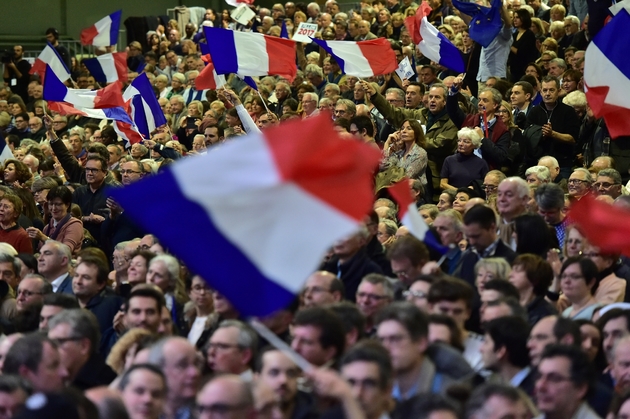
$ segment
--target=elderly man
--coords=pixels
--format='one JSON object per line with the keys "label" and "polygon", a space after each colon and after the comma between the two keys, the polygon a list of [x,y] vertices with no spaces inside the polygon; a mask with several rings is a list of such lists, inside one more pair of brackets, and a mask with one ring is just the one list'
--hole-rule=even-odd
{"label": "elderly man", "polygon": [[565,193],[568,193],[567,179],[563,177],[560,171],[560,167],[558,161],[554,157],[550,156],[544,156],[538,160],[538,166],[544,166],[548,168],[550,173],[551,181],[561,187]]}
{"label": "elderly man", "polygon": [[99,352],[101,336],[97,319],[92,313],[82,309],[63,310],[49,321],[48,338],[58,343],[61,364],[68,370],[68,381],[75,387],[81,390],[85,390],[103,385],[108,385],[116,378],[116,374],[104,361]]}
{"label": "elderly man", "polygon": [[72,279],[69,273],[70,272],[69,265],[72,259],[71,249],[66,245],[53,240],[48,240],[40,250],[40,255],[38,259],[38,272],[43,276],[45,280],[51,284],[55,293],[63,293],[72,294]]}
{"label": "elderly man", "polygon": [[351,101],[347,99],[339,99],[336,104],[334,114],[335,119],[340,118],[350,119],[354,117],[356,113],[356,105]]}
{"label": "elderly man", "polygon": [[498,188],[501,182],[506,179],[506,175],[499,170],[490,170],[486,175],[483,182],[482,187],[486,195],[486,201],[489,201],[490,197],[495,197],[497,194]]}
{"label": "elderly man", "polygon": [[534,196],[538,207],[538,213],[544,218],[545,222],[554,228],[556,233],[560,248],[563,248],[565,239],[565,233],[567,222],[566,216],[563,210],[565,205],[564,198],[564,191],[557,185],[552,183],[542,185],[536,189]]}
{"label": "elderly man", "polygon": [[167,417],[182,418],[192,416],[193,406],[200,382],[199,364],[195,347],[182,337],[168,337],[162,339],[151,347],[149,355],[149,363],[156,365],[164,372],[168,388],[167,399],[164,410]]}
{"label": "elderly man", "polygon": [[27,274],[20,282],[16,291],[16,308],[18,312],[22,312],[26,308],[35,304],[42,304],[45,296],[52,293],[52,285],[44,279],[41,275],[35,274]]}
{"label": "elderly man", "polygon": [[592,176],[589,171],[583,168],[577,168],[570,174],[568,182],[568,186],[569,198],[574,200],[578,200],[582,198],[586,194],[590,193],[593,181]]}
{"label": "elderly man", "polygon": [[516,245],[512,236],[514,229],[513,222],[515,218],[527,212],[530,190],[527,182],[518,177],[509,177],[502,181],[498,187],[497,198],[497,209],[502,221],[499,226],[499,236],[505,243],[511,245],[512,249],[515,249]]}
{"label": "elderly man", "polygon": [[548,74],[559,79],[561,79],[563,74],[567,70],[567,66],[565,61],[563,59],[559,58],[555,58],[550,61],[549,64]]}
{"label": "elderly man", "polygon": [[43,141],[46,137],[46,130],[40,117],[32,116],[28,121],[29,130],[30,130],[29,138],[35,141],[39,142]]}
{"label": "elderly man", "polygon": [[318,65],[314,64],[308,64],[304,70],[304,74],[307,80],[312,84],[316,91],[319,100],[324,97],[325,89],[327,82],[322,70]]}
{"label": "elderly man", "polygon": [[607,195],[615,199],[622,195],[622,179],[620,173],[614,169],[604,169],[599,171],[595,182],[592,187],[597,191],[598,195]]}
{"label": "elderly man", "polygon": [[210,419],[219,416],[228,419],[253,418],[257,417],[254,404],[254,399],[251,388],[247,383],[239,377],[234,375],[221,375],[210,380],[199,392],[196,397],[196,406],[198,413],[197,419]]}
{"label": "elderly man", "polygon": [[436,229],[442,244],[451,247],[446,254],[446,258],[444,262],[441,266],[443,271],[451,275],[457,270],[461,261],[462,251],[459,246],[459,244],[463,238],[463,224],[461,214],[454,210],[448,209],[439,213],[433,222],[433,227]]}
{"label": "elderly man", "polygon": [[544,183],[549,183],[551,179],[549,169],[544,166],[532,166],[526,170],[525,175],[528,185],[533,186],[538,186]]}
{"label": "elderly man", "polygon": [[310,117],[315,116],[319,113],[319,109],[317,107],[319,98],[316,93],[310,92],[306,92],[303,96],[301,103],[302,103],[302,107],[304,114],[303,118],[305,119]]}
{"label": "elderly man", "polygon": [[305,307],[314,307],[327,305],[344,300],[344,288],[343,284],[333,273],[325,271],[317,271],[310,276],[306,281],[302,293],[303,303]]}
{"label": "elderly man", "polygon": [[256,351],[258,344],[257,334],[247,325],[237,320],[224,320],[215,331],[210,338],[207,348],[207,364],[211,371],[216,374],[236,374],[246,381],[251,382],[253,378],[252,366],[256,355]]}
{"label": "elderly man", "polygon": [[394,289],[388,278],[379,274],[370,274],[364,277],[357,290],[356,299],[358,308],[365,319],[365,329],[364,331],[366,336],[372,336],[376,333],[375,324],[375,318],[377,313],[383,308],[393,301],[394,297]]}

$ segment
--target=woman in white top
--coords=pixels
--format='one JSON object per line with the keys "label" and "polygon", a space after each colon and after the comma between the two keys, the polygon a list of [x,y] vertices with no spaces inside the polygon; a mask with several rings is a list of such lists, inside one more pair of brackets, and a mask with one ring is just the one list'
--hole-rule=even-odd
{"label": "woman in white top", "polygon": [[190,310],[188,315],[190,328],[188,335],[188,339],[191,344],[196,345],[203,333],[211,323],[209,320],[213,311],[213,300],[212,291],[208,286],[204,279],[197,275],[191,279],[188,291],[188,295],[193,306]]}

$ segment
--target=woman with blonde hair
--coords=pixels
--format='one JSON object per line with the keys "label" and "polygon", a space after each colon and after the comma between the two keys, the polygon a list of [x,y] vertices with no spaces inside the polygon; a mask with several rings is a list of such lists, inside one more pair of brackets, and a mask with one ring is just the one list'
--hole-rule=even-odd
{"label": "woman with blonde hair", "polygon": [[480,259],[475,265],[474,270],[476,279],[475,284],[480,295],[484,288],[485,284],[489,281],[494,279],[498,279],[507,281],[509,277],[511,269],[510,265],[504,258],[500,258],[488,258]]}
{"label": "woman with blonde hair", "polygon": [[464,127],[458,131],[457,153],[446,158],[443,165],[440,176],[441,177],[440,186],[441,189],[457,189],[461,187],[466,187],[476,180],[483,180],[489,169],[487,162],[473,152],[481,146],[482,138],[476,131],[468,127]]}
{"label": "woman with blonde hair", "polygon": [[158,336],[145,329],[137,328],[133,328],[125,333],[113,346],[106,360],[106,364],[110,366],[116,373],[120,375],[133,364],[136,354],[141,350],[150,346],[158,340]]}

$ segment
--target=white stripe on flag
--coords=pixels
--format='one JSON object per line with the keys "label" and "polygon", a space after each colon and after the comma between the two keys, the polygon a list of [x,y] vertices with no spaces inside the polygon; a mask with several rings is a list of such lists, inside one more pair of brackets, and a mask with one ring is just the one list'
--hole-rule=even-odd
{"label": "white stripe on flag", "polygon": [[92,45],[99,47],[106,46],[110,46],[111,42],[111,31],[112,21],[109,15],[104,18],[100,20],[94,25],[99,33],[93,38]]}
{"label": "white stripe on flag", "polygon": [[333,42],[335,41],[327,43],[335,55],[337,55],[344,60],[344,73],[358,77],[370,77],[374,75],[369,62],[363,54],[359,46],[353,42]]}
{"label": "white stripe on flag", "polygon": [[628,76],[623,74],[619,69],[599,48],[595,42],[591,42],[586,50],[585,55],[584,82],[590,88],[604,86],[610,86],[605,102],[608,104],[630,109],[630,96],[628,93],[630,90],[630,80]]}
{"label": "white stripe on flag", "polygon": [[269,68],[269,57],[267,53],[265,37],[261,34],[235,32],[233,33],[235,46],[237,52],[238,70],[238,74],[251,75],[267,75]]}

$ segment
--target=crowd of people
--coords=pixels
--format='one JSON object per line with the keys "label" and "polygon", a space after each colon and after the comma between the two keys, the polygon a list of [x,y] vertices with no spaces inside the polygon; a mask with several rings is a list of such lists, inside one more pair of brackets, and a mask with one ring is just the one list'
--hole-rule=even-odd
{"label": "crowd of people", "polygon": [[[246,26],[208,8],[201,25],[173,19],[127,45],[128,83],[143,72],[149,79],[168,122],[140,144],[125,145],[109,121],[52,113],[43,97],[43,87],[17,45],[4,69],[5,86],[0,89],[0,133],[14,157],[4,161],[0,192],[0,418],[42,417],[159,419],[220,418],[476,419],[523,418],[569,419],[628,418],[630,412],[630,260],[618,253],[606,253],[588,240],[567,214],[572,205],[587,195],[621,208],[630,208],[627,148],[623,138],[611,142],[604,120],[595,118],[583,92],[584,51],[590,40],[586,1],[509,0],[501,9],[501,30],[487,47],[469,37],[470,18],[444,0],[430,0],[430,21],[461,50],[467,71],[460,75],[422,56],[403,22],[419,8],[413,0],[363,0],[356,11],[330,0],[324,5],[287,2],[270,8],[251,6],[256,15]],[[291,305],[258,320],[311,365],[307,367],[254,331],[235,305],[177,258],[152,232],[144,231],[110,195],[111,190],[154,175],[180,158],[205,154],[242,135],[318,114],[330,115],[342,141],[361,141],[383,152],[375,174],[375,203],[358,232],[336,242]],[[318,24],[317,38],[344,41],[388,38],[399,63],[408,57],[417,74],[408,80],[395,73],[364,79],[343,72],[335,58],[314,44],[296,44],[297,78],[269,76],[258,79],[256,90],[235,75],[228,75],[225,89],[197,90],[194,82],[205,65],[200,53],[206,26],[281,36],[284,26],[291,37],[302,22]],[[430,247],[409,233],[387,188],[400,181],[408,182],[419,212],[446,251]],[[72,72],[72,87],[95,90],[102,87],[72,53],[58,43],[59,33],[51,27],[45,35]]]}

